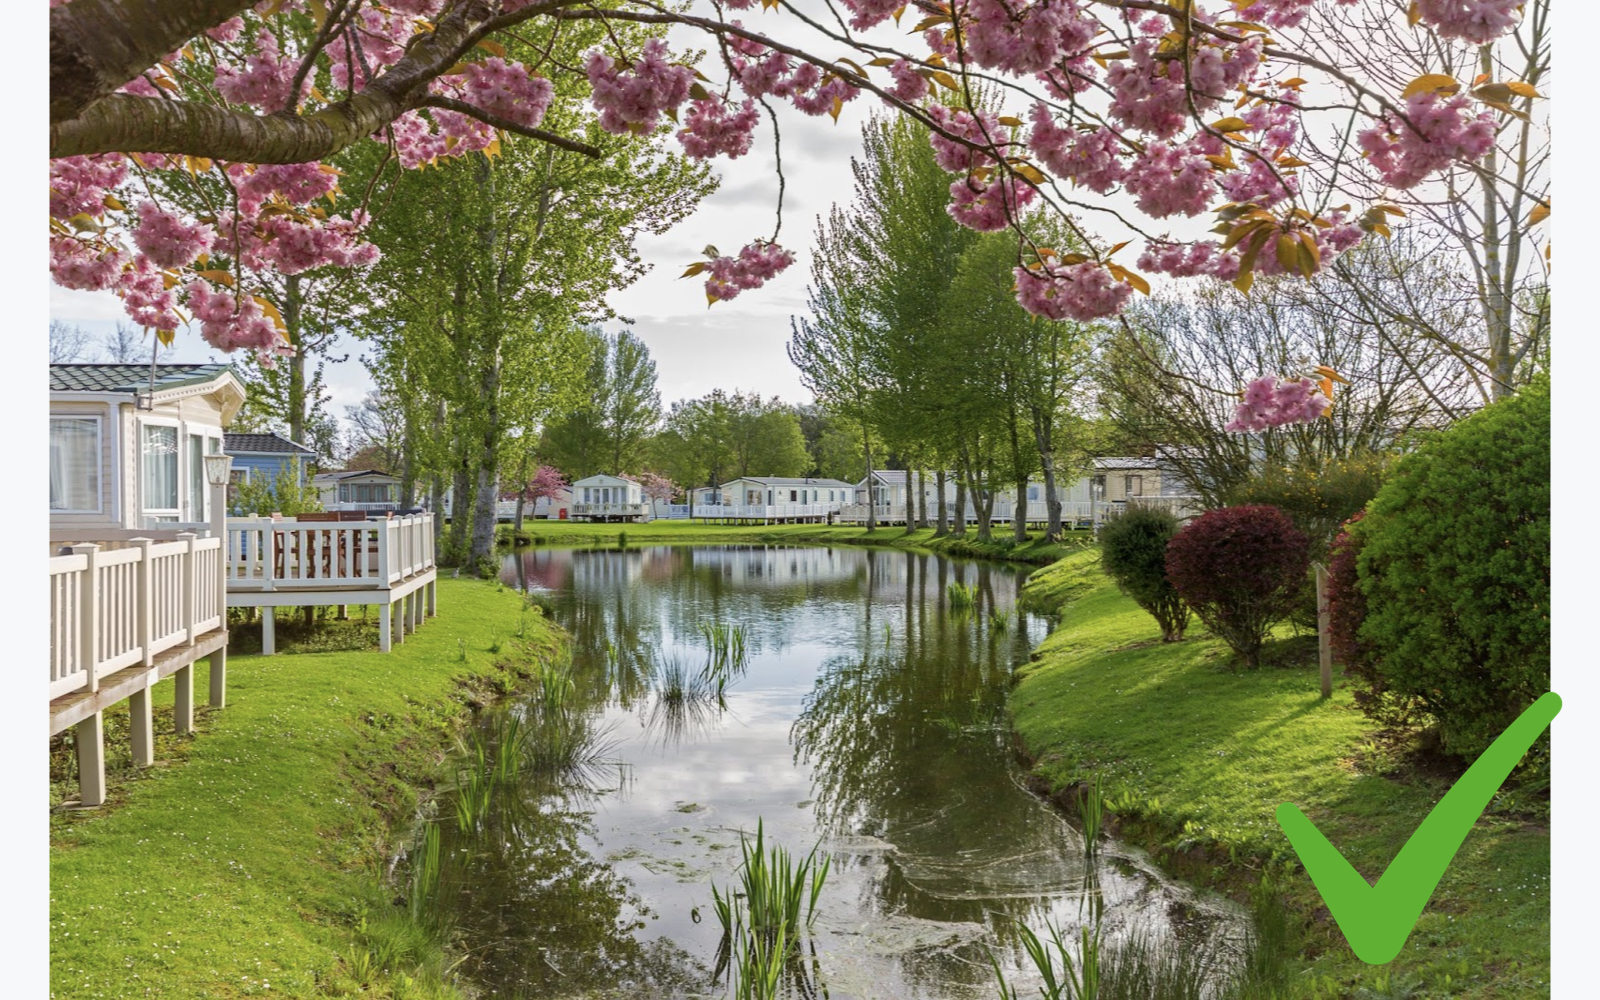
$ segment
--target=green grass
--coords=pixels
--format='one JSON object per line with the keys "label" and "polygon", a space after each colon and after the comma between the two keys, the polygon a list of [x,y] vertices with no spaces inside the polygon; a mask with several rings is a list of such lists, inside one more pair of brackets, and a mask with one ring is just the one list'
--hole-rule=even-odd
{"label": "green grass", "polygon": [[[628,544],[700,544],[769,542],[811,544],[880,545],[923,549],[958,557],[999,559],[1046,565],[1082,548],[1090,539],[1089,531],[1069,531],[1064,543],[1045,543],[1041,531],[1030,532],[1029,540],[1019,545],[1012,541],[1009,527],[998,527],[992,540],[979,543],[972,527],[964,537],[935,538],[933,528],[908,531],[902,526],[886,526],[869,533],[864,526],[801,524],[771,525],[716,525],[677,520],[659,520],[644,524],[592,524],[585,522],[550,520],[524,523],[523,538],[536,545],[615,547],[623,534]],[[509,528],[502,526],[502,539],[510,540]]]}
{"label": "green grass", "polygon": [[[1421,751],[1413,734],[1382,733],[1355,708],[1342,682],[1328,702],[1319,699],[1314,640],[1283,635],[1266,650],[1262,670],[1230,672],[1230,652],[1196,624],[1188,641],[1163,645],[1155,621],[1101,575],[1090,550],[1033,575],[1027,587],[1031,607],[1060,611],[1059,625],[1024,668],[1010,701],[1014,722],[1039,775],[1069,807],[1079,782],[1102,776],[1109,830],[1152,849],[1169,867],[1191,878],[1241,893],[1266,870],[1288,873],[1283,883],[1293,911],[1311,921],[1308,952],[1296,974],[1294,996],[1341,997],[1380,987],[1380,972],[1356,961],[1298,865],[1272,814],[1283,801],[1299,805],[1359,871],[1375,880],[1462,768]],[[1549,827],[1528,798],[1506,793],[1469,835],[1389,976],[1418,981],[1425,995],[1494,999],[1549,995]]]}
{"label": "green grass", "polygon": [[[150,770],[111,767],[111,802],[100,810],[52,815],[50,938],[53,997],[146,996],[178,997],[307,996],[452,996],[443,949],[408,916],[404,889],[385,883],[385,873],[418,808],[417,791],[440,780],[443,755],[470,709],[510,690],[534,664],[559,652],[555,629],[530,614],[524,640],[504,639],[519,627],[522,603],[515,594],[475,580],[439,580],[439,614],[387,655],[372,650],[230,657],[228,708],[200,713],[198,735],[158,740],[158,765]],[[60,740],[52,753],[53,782],[69,784],[71,749]],[[168,734],[173,685],[163,681],[154,691]],[[196,705],[206,704],[206,671],[200,669]],[[486,649],[495,634],[508,647],[497,656]],[[115,712],[107,730],[126,732]],[[467,662],[457,659],[464,638]]]}

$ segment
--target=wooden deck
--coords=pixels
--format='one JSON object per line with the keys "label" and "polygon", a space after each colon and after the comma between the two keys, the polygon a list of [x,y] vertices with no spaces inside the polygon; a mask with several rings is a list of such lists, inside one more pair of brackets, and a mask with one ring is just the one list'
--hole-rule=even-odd
{"label": "wooden deck", "polygon": [[346,606],[371,604],[379,606],[380,650],[386,652],[438,611],[432,513],[366,521],[323,521],[230,518],[224,571],[228,606],[263,609],[263,655],[275,653],[275,609],[279,607]]}

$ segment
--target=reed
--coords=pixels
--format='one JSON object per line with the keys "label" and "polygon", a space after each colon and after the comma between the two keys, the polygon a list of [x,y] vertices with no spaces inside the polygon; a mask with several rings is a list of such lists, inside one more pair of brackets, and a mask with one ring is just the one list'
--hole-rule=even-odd
{"label": "reed", "polygon": [[951,581],[946,588],[948,604],[953,609],[969,609],[975,606],[978,596],[978,588],[974,585],[967,585],[957,581]]}
{"label": "reed", "polygon": [[831,868],[831,856],[819,855],[820,843],[799,860],[780,845],[766,845],[763,824],[759,821],[754,840],[741,835],[742,862],[738,871],[739,889],[729,886],[725,893],[713,883],[713,908],[724,932],[719,954],[725,959],[731,955],[735,974],[735,995],[741,1000],[765,1000],[777,996],[784,976],[799,952],[800,941],[815,921],[817,903]]}
{"label": "reed", "polygon": [[1080,788],[1078,795],[1078,803],[1080,823],[1085,855],[1092,864],[1098,857],[1103,830],[1105,810],[1105,803],[1100,776],[1097,772],[1091,779],[1086,789]]}

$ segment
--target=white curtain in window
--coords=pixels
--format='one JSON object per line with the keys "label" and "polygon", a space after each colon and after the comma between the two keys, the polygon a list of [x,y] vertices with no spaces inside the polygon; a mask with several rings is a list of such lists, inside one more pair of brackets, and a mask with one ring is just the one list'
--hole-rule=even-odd
{"label": "white curtain in window", "polygon": [[207,483],[204,464],[204,456],[206,452],[206,437],[191,434],[188,438],[189,484],[189,503],[188,520],[193,521],[206,521],[206,491]]}
{"label": "white curtain in window", "polygon": [[178,449],[176,428],[163,426],[144,426],[143,431],[143,468],[142,501],[144,510],[176,510],[178,506]]}
{"label": "white curtain in window", "polygon": [[51,418],[50,423],[50,453],[49,476],[50,508],[54,511],[93,511],[99,507],[99,421],[87,418]]}

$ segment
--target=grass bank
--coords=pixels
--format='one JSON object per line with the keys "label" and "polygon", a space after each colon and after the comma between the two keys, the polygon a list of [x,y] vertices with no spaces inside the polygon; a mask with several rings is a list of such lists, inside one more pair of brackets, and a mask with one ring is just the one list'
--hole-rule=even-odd
{"label": "grass bank", "polygon": [[1412,733],[1381,732],[1357,710],[1341,684],[1328,702],[1319,699],[1314,640],[1282,638],[1259,671],[1233,673],[1229,650],[1195,623],[1186,642],[1162,645],[1155,622],[1098,571],[1095,551],[1086,550],[1032,576],[1026,594],[1033,607],[1060,613],[1059,624],[1020,673],[1010,703],[1015,727],[1041,790],[1067,805],[1078,782],[1098,771],[1110,792],[1113,830],[1180,874],[1240,895],[1266,872],[1277,872],[1291,908],[1305,922],[1305,950],[1291,996],[1520,998],[1549,995],[1550,875],[1548,804],[1507,790],[1477,824],[1447,872],[1400,957],[1380,970],[1359,963],[1344,942],[1273,818],[1277,805],[1288,801],[1300,806],[1357,869],[1374,881],[1461,771],[1458,764],[1429,755]]}
{"label": "grass bank", "polygon": [[[1072,531],[1061,544],[1043,541],[1042,532],[1031,532],[1029,540],[1019,545],[1012,541],[1009,527],[996,530],[994,538],[984,543],[970,526],[966,536],[936,538],[933,528],[909,531],[900,526],[881,527],[870,533],[863,526],[802,524],[770,525],[718,525],[666,519],[640,524],[592,524],[580,521],[525,521],[520,537],[525,545],[614,546],[624,539],[627,544],[700,544],[785,542],[795,544],[869,545],[914,548],[958,557],[994,559],[1048,565],[1089,543],[1089,531]],[[501,526],[501,539],[509,543],[513,540],[509,526]]]}
{"label": "grass bank", "polygon": [[[111,804],[95,811],[52,814],[50,938],[52,997],[452,996],[441,946],[413,927],[383,877],[394,852],[390,830],[403,832],[416,808],[416,789],[432,783],[453,736],[473,707],[509,690],[536,660],[559,654],[557,631],[513,593],[489,582],[446,579],[439,581],[439,615],[387,655],[370,650],[230,657],[228,707],[200,713],[197,736],[171,736],[172,683],[157,686],[158,766],[141,772],[111,764]],[[52,778],[66,782],[70,746],[57,746]],[[206,703],[204,671],[198,671],[198,706]],[[125,731],[125,723],[112,716],[107,732]]]}

